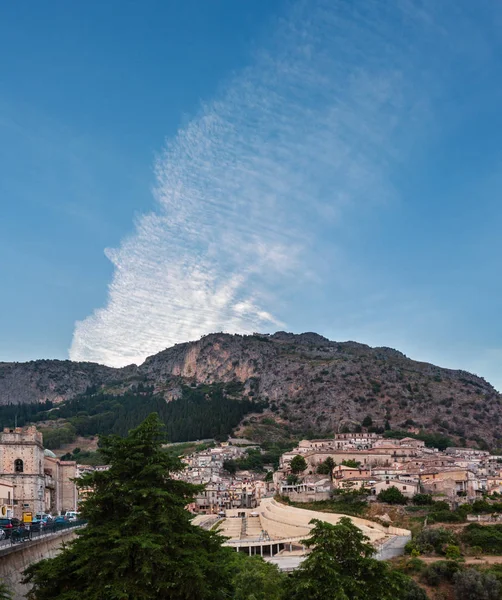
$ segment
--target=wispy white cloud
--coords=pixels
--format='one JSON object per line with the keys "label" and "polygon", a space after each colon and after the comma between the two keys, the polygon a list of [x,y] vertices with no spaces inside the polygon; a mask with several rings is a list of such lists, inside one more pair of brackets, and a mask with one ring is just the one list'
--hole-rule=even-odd
{"label": "wispy white cloud", "polygon": [[[276,35],[257,55],[253,64],[228,83],[218,98],[202,106],[200,114],[170,141],[156,162],[156,212],[138,218],[134,234],[107,255],[115,267],[106,305],[76,325],[70,355],[73,360],[92,360],[116,366],[139,361],[171,344],[192,339],[213,331],[250,331],[275,329],[283,325],[275,309],[278,289],[302,280],[315,281],[315,252],[317,230],[341,225],[345,212],[364,211],[370,206],[391,203],[395,195],[389,175],[407,150],[412,129],[417,137],[428,113],[427,95],[422,91],[427,76],[413,40],[430,24],[412,3],[325,1],[296,3],[287,18],[278,22]],[[324,242],[335,246],[336,239]]]}

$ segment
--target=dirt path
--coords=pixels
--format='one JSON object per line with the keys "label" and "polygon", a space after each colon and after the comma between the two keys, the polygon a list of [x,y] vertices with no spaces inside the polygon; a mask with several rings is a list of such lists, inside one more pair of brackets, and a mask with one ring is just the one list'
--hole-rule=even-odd
{"label": "dirt path", "polygon": [[[478,558],[472,557],[466,557],[463,564],[474,564],[478,565],[489,564],[502,564],[502,556],[483,555]],[[426,563],[431,563],[436,562],[442,560],[448,560],[444,557],[426,557],[420,556],[419,559]]]}

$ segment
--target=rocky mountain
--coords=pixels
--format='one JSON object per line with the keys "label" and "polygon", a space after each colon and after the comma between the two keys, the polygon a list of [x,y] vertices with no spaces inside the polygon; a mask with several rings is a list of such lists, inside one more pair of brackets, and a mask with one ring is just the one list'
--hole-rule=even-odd
{"label": "rocky mountain", "polygon": [[249,335],[211,334],[197,341],[176,345],[146,359],[143,365],[114,369],[95,364],[45,360],[26,363],[0,363],[0,404],[33,402],[47,399],[58,401],[68,399],[92,386],[119,394],[139,383],[150,385],[168,401],[180,396],[182,384],[196,387],[204,384],[238,381],[244,384],[244,396],[268,401],[269,408],[261,418],[273,418],[299,432],[309,432],[320,435],[346,427],[357,428],[367,416],[371,417],[373,426],[399,428],[420,427],[452,436],[463,443],[463,438],[500,446],[498,428],[502,414],[501,395],[482,378],[464,371],[446,369],[409,359],[400,352],[386,347],[374,348],[354,342],[334,342],[314,333],[294,334],[279,332],[272,335]]}
{"label": "rocky mountain", "polygon": [[59,402],[73,397],[85,391],[88,387],[99,386],[125,380],[138,369],[135,365],[120,369],[116,369],[89,362],[74,362],[67,360],[37,360],[24,363],[12,363],[0,362],[0,405],[13,404],[25,404],[48,400]]}

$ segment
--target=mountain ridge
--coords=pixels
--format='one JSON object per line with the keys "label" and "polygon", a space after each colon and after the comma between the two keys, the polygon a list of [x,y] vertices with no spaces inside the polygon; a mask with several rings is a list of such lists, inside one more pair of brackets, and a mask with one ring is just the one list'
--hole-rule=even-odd
{"label": "mountain ridge", "polygon": [[462,370],[447,369],[428,363],[412,360],[396,349],[384,347],[372,347],[352,341],[342,342],[331,341],[316,333],[291,334],[283,331],[272,334],[245,335],[220,333],[210,334],[196,341],[180,343],[148,357],[142,364],[116,368],[85,362],[42,360],[23,363],[0,363],[0,405],[49,400],[59,402],[72,398],[91,387],[95,387],[120,394],[141,382],[151,386],[168,401],[179,397],[182,385],[197,386],[207,384],[237,381],[243,384],[243,397],[265,400],[269,407],[267,413],[301,431],[330,432],[343,426],[354,427],[370,414],[375,426],[420,427],[454,436],[459,439],[485,440],[492,445],[498,443],[497,427],[502,416],[502,396],[483,378]]}

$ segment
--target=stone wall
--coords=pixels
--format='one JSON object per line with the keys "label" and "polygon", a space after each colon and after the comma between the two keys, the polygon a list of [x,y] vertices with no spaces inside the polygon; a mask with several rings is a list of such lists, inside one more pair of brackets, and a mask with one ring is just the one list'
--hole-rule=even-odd
{"label": "stone wall", "polygon": [[55,534],[46,536],[29,542],[21,543],[15,546],[9,546],[0,551],[0,578],[3,579],[13,593],[13,600],[23,600],[29,590],[29,586],[22,584],[23,572],[28,566],[43,559],[52,558],[58,554],[61,550],[62,545],[72,540],[76,535],[75,529],[71,529]]}
{"label": "stone wall", "polygon": [[307,491],[303,492],[298,492],[292,491],[284,494],[293,502],[304,503],[319,501],[329,500],[331,497],[331,492],[309,492]]}
{"label": "stone wall", "polygon": [[[259,513],[262,526],[273,538],[300,537],[307,537],[312,527],[310,519],[319,519],[336,525],[340,518],[347,515],[319,512],[296,508],[280,503],[273,499],[268,498],[263,500],[257,510]],[[410,531],[392,526],[387,527],[375,522],[360,518],[349,516],[350,520],[373,542],[381,541],[390,536],[403,536],[409,539]]]}

